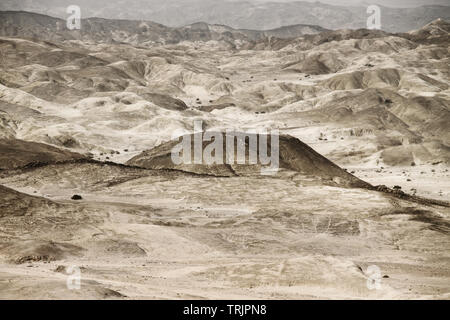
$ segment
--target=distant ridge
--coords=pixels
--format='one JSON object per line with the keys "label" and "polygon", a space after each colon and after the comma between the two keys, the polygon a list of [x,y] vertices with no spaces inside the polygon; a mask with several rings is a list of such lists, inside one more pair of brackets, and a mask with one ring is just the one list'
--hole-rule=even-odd
{"label": "distant ridge", "polygon": [[[82,8],[83,17],[100,17],[112,19],[147,20],[154,21],[172,27],[180,27],[201,21],[211,24],[227,25],[235,29],[264,30],[271,30],[287,25],[319,25],[328,29],[358,29],[366,27],[368,4],[353,5],[349,6],[304,1],[274,2],[269,0],[256,2],[248,1],[185,0],[181,1],[153,0],[132,0],[122,1],[122,5],[105,0],[92,1],[88,0],[77,0],[74,4],[73,0],[41,0],[37,2],[22,0],[1,0],[0,5],[0,10],[23,10],[42,13],[61,18],[67,17],[66,9],[69,5],[76,4]],[[418,7],[402,8],[389,7],[380,5],[382,16],[382,30],[389,32],[406,32],[416,29],[438,18],[450,20],[450,7],[442,5],[426,5]]]}
{"label": "distant ridge", "polygon": [[261,31],[255,30],[238,30],[224,25],[212,25],[202,22],[196,23],[179,28],[173,28],[149,21],[96,18],[82,19],[82,30],[67,30],[66,21],[61,19],[37,13],[21,11],[0,11],[0,36],[28,38],[35,38],[52,41],[65,40],[87,40],[111,42],[121,42],[137,44],[151,43],[156,44],[174,44],[184,41],[206,41],[213,40],[231,42],[236,40],[247,41],[255,41],[264,39],[268,37],[287,38],[294,38],[308,34],[317,34],[328,30],[318,26],[304,25],[286,26],[278,29]]}

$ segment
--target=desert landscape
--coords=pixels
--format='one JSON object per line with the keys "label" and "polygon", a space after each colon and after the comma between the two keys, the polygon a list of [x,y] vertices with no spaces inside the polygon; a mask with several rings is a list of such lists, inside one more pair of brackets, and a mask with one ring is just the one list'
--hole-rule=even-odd
{"label": "desert landscape", "polygon": [[[372,30],[333,25],[300,24],[251,29],[244,27],[198,22],[181,26],[168,26],[146,20],[91,18],[81,19],[81,30],[67,30],[65,20],[37,12],[0,11],[0,299],[450,299],[450,30],[449,7],[426,11],[431,15],[442,13],[413,30]],[[194,122],[202,120],[204,132],[246,131],[260,128],[279,131],[279,171],[273,175],[260,175],[261,164],[174,164],[170,156],[177,137],[194,135]],[[80,269],[81,285],[77,290],[68,287],[67,280],[74,268]]]}

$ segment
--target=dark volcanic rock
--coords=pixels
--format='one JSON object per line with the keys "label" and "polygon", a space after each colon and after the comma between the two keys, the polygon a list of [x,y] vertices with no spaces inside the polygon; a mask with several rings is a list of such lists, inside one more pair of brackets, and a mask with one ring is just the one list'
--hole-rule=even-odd
{"label": "dark volcanic rock", "polygon": [[[371,187],[370,185],[347,172],[296,138],[286,135],[279,135],[279,165],[280,169],[294,171],[313,178],[333,185],[357,187]],[[126,164],[151,169],[171,169],[178,170],[200,174],[220,176],[239,176],[261,174],[261,169],[265,166],[258,160],[257,164],[249,164],[249,150],[253,150],[248,138],[245,141],[245,154],[246,164],[229,163],[231,162],[226,160],[226,133],[217,133],[222,135],[224,143],[223,150],[223,164],[208,164],[204,162],[200,164],[175,164],[172,160],[171,154],[174,147],[180,143],[179,140],[173,140],[162,144],[150,150],[146,151],[131,159]],[[271,137],[267,137],[268,150],[267,154],[271,156]],[[194,150],[194,138],[191,134],[191,150]],[[203,151],[212,142],[203,142]],[[234,159],[237,159],[236,138],[235,140]],[[256,134],[258,142],[262,135]],[[255,134],[249,134],[248,136],[255,136]]]}
{"label": "dark volcanic rock", "polygon": [[0,139],[0,169],[6,170],[19,168],[39,163],[52,163],[60,161],[65,161],[86,158],[80,154],[64,150],[45,144],[14,139]]}

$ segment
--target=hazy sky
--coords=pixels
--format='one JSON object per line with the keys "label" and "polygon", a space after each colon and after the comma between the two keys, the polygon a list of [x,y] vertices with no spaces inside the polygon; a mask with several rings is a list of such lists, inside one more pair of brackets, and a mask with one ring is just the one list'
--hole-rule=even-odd
{"label": "hazy sky", "polygon": [[[372,0],[374,1],[366,0],[322,0],[319,2],[337,5],[361,5],[374,4],[378,4],[390,7],[415,7],[425,5],[446,5],[450,6],[450,0]],[[293,2],[299,0],[248,0],[251,2]],[[316,2],[316,0],[303,0],[301,1]],[[238,0],[231,0],[234,1],[240,1]]]}
{"label": "hazy sky", "polygon": [[[377,4],[389,7],[415,7],[423,5],[441,4],[450,6],[450,0],[320,0],[320,2],[335,5],[345,5],[366,6],[372,4]],[[15,7],[34,5],[34,6],[39,5],[40,0],[0,0],[4,4],[9,3],[13,3]],[[299,0],[202,0],[206,2],[231,2],[229,1],[244,2],[295,2]],[[141,3],[145,3],[151,5],[156,3],[160,5],[165,3],[188,3],[194,0],[141,0]],[[57,4],[71,2],[67,0],[43,0],[42,2],[44,7],[50,3]],[[106,3],[113,4],[118,3],[122,4],[127,2],[123,0],[110,0]],[[83,0],[73,0],[73,4],[80,2],[84,3],[89,1]],[[316,0],[300,0],[301,1],[316,2]],[[91,0],[95,3],[97,0]],[[104,0],[100,0],[99,2],[106,1]],[[134,0],[129,2],[135,2]]]}

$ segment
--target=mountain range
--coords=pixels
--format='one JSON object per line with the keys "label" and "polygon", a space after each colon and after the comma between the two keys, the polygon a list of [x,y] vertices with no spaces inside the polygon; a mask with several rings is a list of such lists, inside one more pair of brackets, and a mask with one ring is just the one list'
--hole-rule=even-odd
{"label": "mountain range", "polygon": [[[97,1],[81,0],[42,0],[38,2],[27,0],[3,0],[0,4],[0,10],[23,10],[41,13],[62,18],[68,17],[66,10],[69,5],[78,5],[81,9],[82,18],[97,17],[113,19],[143,20],[151,21],[173,27],[180,27],[201,21],[211,24],[227,25],[236,29],[245,29],[268,30],[290,25],[318,25],[327,29],[356,29],[365,27],[368,16],[367,9],[368,5],[341,6],[322,3],[318,1],[314,2],[300,1],[291,2],[208,0],[123,0],[113,1],[101,0]],[[390,32],[404,32],[419,28],[437,18],[450,19],[450,7],[441,5],[428,5],[410,8],[393,8],[380,5],[382,30]]]}
{"label": "mountain range", "polygon": [[127,20],[114,20],[99,18],[88,18],[81,21],[82,26],[81,30],[69,30],[66,26],[66,21],[61,19],[34,13],[18,11],[2,11],[0,15],[0,35],[14,37],[38,38],[42,40],[54,41],[65,40],[75,40],[109,42],[125,42],[137,45],[174,44],[183,41],[199,41],[222,40],[228,42],[232,42],[236,40],[249,41],[258,41],[269,37],[286,38],[295,38],[305,34],[317,34],[328,30],[321,27],[312,25],[296,25],[263,31],[242,29],[235,29],[222,25],[212,25],[200,22],[177,28],[169,27],[149,21]]}

